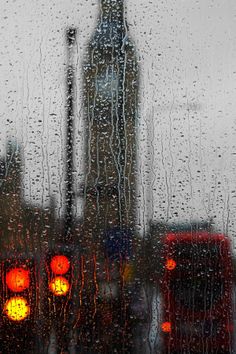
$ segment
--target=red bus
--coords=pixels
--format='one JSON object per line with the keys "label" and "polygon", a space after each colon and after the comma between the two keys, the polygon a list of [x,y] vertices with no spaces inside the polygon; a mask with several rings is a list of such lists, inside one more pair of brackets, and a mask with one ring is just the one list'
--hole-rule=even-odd
{"label": "red bus", "polygon": [[162,305],[161,324],[162,353],[180,354],[185,353],[229,354],[233,352],[233,269],[231,249],[229,239],[225,235],[219,234],[214,234],[208,231],[204,231],[180,232],[175,232],[168,233],[164,236],[163,259],[165,267],[160,286],[161,301]]}

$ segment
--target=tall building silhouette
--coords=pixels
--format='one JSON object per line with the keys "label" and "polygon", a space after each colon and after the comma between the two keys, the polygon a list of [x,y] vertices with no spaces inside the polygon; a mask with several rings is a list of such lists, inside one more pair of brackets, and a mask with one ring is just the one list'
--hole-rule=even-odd
{"label": "tall building silhouette", "polygon": [[85,197],[84,220],[85,240],[96,250],[101,242],[105,240],[103,235],[115,229],[134,231],[135,221],[135,192],[136,128],[138,81],[138,67],[136,57],[135,48],[128,35],[128,28],[124,14],[124,4],[122,0],[102,0],[101,3],[98,23],[89,43],[84,68],[84,93],[86,128],[85,174],[86,172],[84,193]]}
{"label": "tall building silhouette", "polygon": [[[84,198],[83,229],[83,243],[85,247],[85,266],[86,270],[85,281],[85,316],[86,320],[85,335],[89,331],[88,342],[92,337],[92,347],[96,352],[105,351],[130,352],[129,345],[129,338],[131,330],[128,311],[130,301],[124,282],[125,267],[131,255],[131,245],[135,230],[136,150],[136,133],[138,82],[138,67],[135,48],[128,35],[128,26],[126,22],[124,2],[120,0],[101,0],[100,11],[97,25],[88,46],[84,66],[84,99],[86,132]],[[104,323],[108,324],[105,331],[101,333]]]}

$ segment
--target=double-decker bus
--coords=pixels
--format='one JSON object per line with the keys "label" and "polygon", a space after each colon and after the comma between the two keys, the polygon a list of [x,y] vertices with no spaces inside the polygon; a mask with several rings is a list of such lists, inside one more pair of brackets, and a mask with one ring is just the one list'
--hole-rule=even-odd
{"label": "double-decker bus", "polygon": [[162,353],[180,354],[185,353],[229,354],[233,352],[233,296],[233,269],[231,249],[229,238],[222,234],[215,234],[210,231],[192,230],[190,231],[183,231],[167,232],[164,237],[162,259],[165,265],[164,272],[161,278],[160,291],[162,300],[161,323]]}

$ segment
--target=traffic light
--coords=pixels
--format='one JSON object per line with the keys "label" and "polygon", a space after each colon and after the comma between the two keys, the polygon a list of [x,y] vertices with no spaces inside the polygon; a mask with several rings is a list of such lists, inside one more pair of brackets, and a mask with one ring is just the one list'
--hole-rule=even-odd
{"label": "traffic light", "polygon": [[70,295],[71,286],[71,282],[72,266],[70,258],[68,255],[60,254],[55,254],[50,256],[49,265],[49,285],[48,283],[49,290],[54,297],[61,297]]}
{"label": "traffic light", "polygon": [[2,296],[1,301],[3,317],[1,327],[1,347],[6,353],[9,352],[27,352],[33,350],[37,329],[37,316],[38,312],[37,303],[37,275],[34,257],[22,257],[16,258],[11,256],[6,259],[3,259],[1,264],[2,282]]}
{"label": "traffic light", "polygon": [[165,268],[168,270],[170,270],[170,271],[175,269],[176,267],[176,262],[175,260],[170,258],[171,259],[167,259],[165,264]]}
{"label": "traffic light", "polygon": [[161,325],[161,328],[164,333],[170,333],[171,331],[171,322],[167,321],[165,323],[164,321]]}
{"label": "traffic light", "polygon": [[62,352],[67,350],[70,342],[71,330],[73,327],[73,317],[75,314],[75,286],[74,282],[75,276],[75,259],[73,250],[65,250],[66,247],[58,247],[50,251],[45,258],[45,289],[47,293],[47,305],[48,323],[48,330],[54,332],[56,340],[57,350]]}
{"label": "traffic light", "polygon": [[4,274],[3,279],[4,279],[3,286],[3,314],[5,322],[9,322],[18,323],[24,321],[32,321],[35,317],[37,309],[36,308],[36,271],[33,259],[8,259],[3,262],[3,270]]}

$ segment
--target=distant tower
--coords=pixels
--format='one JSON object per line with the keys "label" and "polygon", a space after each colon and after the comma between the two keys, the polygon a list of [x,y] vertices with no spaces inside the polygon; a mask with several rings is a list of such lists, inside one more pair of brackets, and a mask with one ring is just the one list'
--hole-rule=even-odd
{"label": "distant tower", "polygon": [[136,130],[138,83],[138,68],[134,46],[128,36],[128,29],[124,14],[124,4],[122,0],[101,0],[100,17],[97,25],[89,44],[84,69],[84,94],[86,125],[85,179],[84,194],[85,198],[84,221],[85,242],[96,251],[103,240],[106,233],[115,230],[129,230],[132,234],[135,223],[135,204],[136,174],[135,170],[136,162]]}

